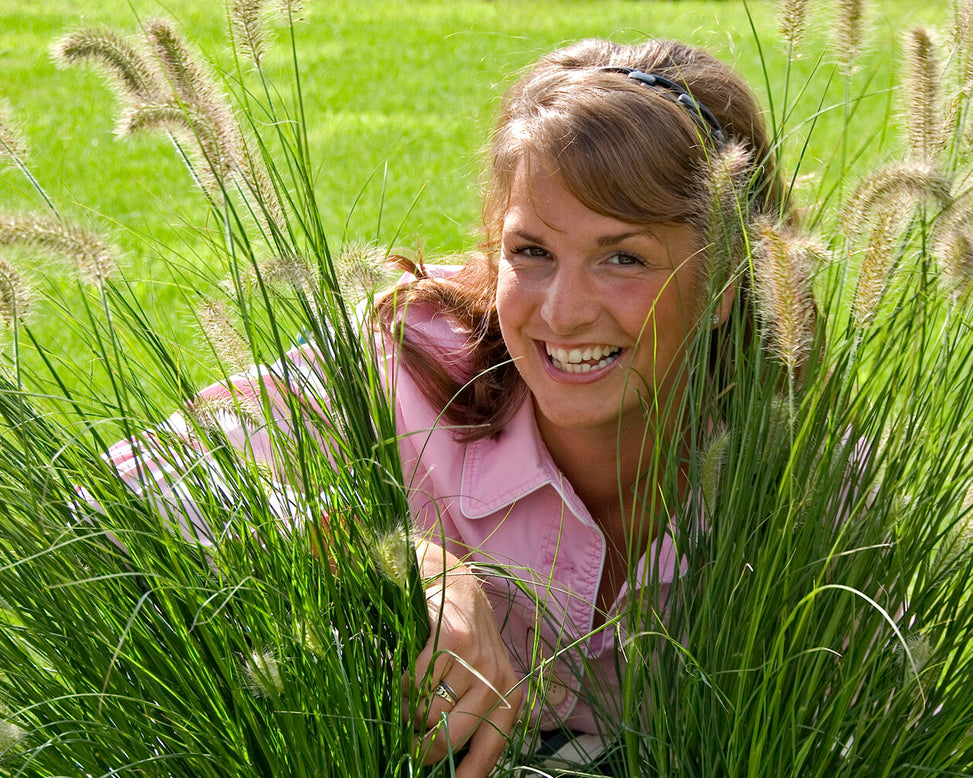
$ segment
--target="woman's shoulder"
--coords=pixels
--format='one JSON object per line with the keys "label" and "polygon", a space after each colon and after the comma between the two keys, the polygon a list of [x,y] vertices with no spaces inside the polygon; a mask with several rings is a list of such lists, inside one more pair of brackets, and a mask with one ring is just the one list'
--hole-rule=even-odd
{"label": "woman's shoulder", "polygon": [[[391,334],[392,343],[387,344],[395,351],[400,351],[402,338],[420,348],[438,361],[454,380],[465,380],[472,350],[475,346],[475,338],[469,326],[429,296],[416,298],[404,293],[395,304],[395,318],[398,325]],[[426,265],[424,269],[426,274],[423,280],[446,281],[455,277],[462,268],[458,265]],[[416,279],[412,274],[405,274],[388,294],[396,295],[398,290],[406,290]]]}

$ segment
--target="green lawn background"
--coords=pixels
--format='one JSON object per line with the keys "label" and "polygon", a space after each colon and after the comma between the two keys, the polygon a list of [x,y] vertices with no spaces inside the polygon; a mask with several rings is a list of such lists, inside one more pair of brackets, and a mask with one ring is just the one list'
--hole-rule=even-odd
{"label": "green lawn background", "polygon": [[[525,64],[561,43],[596,35],[630,43],[651,36],[677,37],[705,46],[735,65],[753,84],[765,106],[773,102],[778,116],[783,112],[786,64],[776,31],[776,4],[733,0],[701,2],[454,0],[339,0],[309,4],[296,36],[312,145],[319,167],[317,187],[332,243],[360,239],[426,249],[428,257],[465,250],[476,242],[478,154],[500,94]],[[170,14],[219,68],[231,65],[222,7],[216,2],[124,0],[0,0],[0,94],[21,122],[32,149],[30,161],[36,175],[65,213],[106,233],[120,247],[125,275],[137,284],[140,302],[167,336],[177,343],[189,343],[189,317],[173,289],[169,265],[200,262],[198,229],[209,227],[204,207],[166,138],[114,139],[114,98],[97,74],[81,68],[57,70],[48,53],[49,44],[62,32],[85,25],[108,25],[123,32],[135,31],[139,18]],[[800,199],[806,206],[830,187],[856,150],[841,146],[843,82],[832,66],[833,5],[811,2],[808,43],[785,92],[796,108],[786,122],[785,167],[792,168],[801,157]],[[892,75],[901,64],[901,33],[919,23],[949,32],[951,4],[944,1],[924,4],[892,0],[869,7],[868,55],[849,90],[858,100],[855,141],[869,141],[859,169],[888,157],[895,150],[897,117],[889,98]],[[67,360],[84,365],[87,347],[73,338],[62,314],[41,314],[34,324],[42,340],[57,344]],[[18,212],[41,204],[14,169],[0,170],[0,210]],[[39,278],[61,272],[41,257],[26,256]],[[278,47],[271,61],[286,62],[286,50]],[[808,118],[820,112],[819,124],[809,133]],[[71,287],[54,284],[54,288],[71,300]]]}

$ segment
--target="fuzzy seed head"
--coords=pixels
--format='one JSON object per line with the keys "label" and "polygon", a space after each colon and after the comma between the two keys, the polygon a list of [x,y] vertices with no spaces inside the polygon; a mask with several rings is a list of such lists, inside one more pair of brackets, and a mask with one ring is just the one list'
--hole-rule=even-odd
{"label": "fuzzy seed head", "polygon": [[373,244],[363,243],[351,243],[345,247],[335,263],[335,267],[342,296],[350,305],[373,294],[379,289],[387,285],[390,279],[386,259],[389,253],[384,249]]}
{"label": "fuzzy seed head", "polygon": [[[920,674],[934,654],[934,650],[929,640],[925,635],[917,634],[907,636],[905,643],[905,647],[902,652],[907,668],[916,675]],[[911,656],[911,663],[908,661]]]}
{"label": "fuzzy seed head", "polygon": [[852,309],[853,320],[856,326],[863,328],[868,326],[874,321],[879,304],[890,280],[898,231],[898,219],[892,213],[884,212],[877,217],[876,224],[872,230],[860,269]]}
{"label": "fuzzy seed head", "polygon": [[408,536],[403,528],[396,528],[382,537],[378,538],[373,548],[373,559],[382,574],[404,589],[408,582],[408,573],[410,569],[410,557],[413,552]]}
{"label": "fuzzy seed head", "polygon": [[699,462],[701,487],[705,506],[711,515],[715,514],[717,507],[717,497],[730,436],[728,430],[724,429],[707,441],[700,455]]}
{"label": "fuzzy seed head", "polygon": [[26,141],[15,121],[10,106],[0,101],[0,164],[5,163],[20,165],[27,154],[28,149]]}
{"label": "fuzzy seed head", "polygon": [[303,21],[304,4],[303,0],[276,0],[276,4],[281,15],[289,22]]}
{"label": "fuzzy seed head", "polygon": [[246,369],[252,360],[250,350],[232,322],[227,305],[222,301],[206,299],[196,312],[204,335],[220,361],[235,373]]}
{"label": "fuzzy seed head", "polygon": [[252,61],[259,68],[266,51],[269,35],[267,27],[267,15],[269,8],[269,0],[234,0],[230,9],[231,30],[236,45],[243,50]]}
{"label": "fuzzy seed head", "polygon": [[842,71],[850,77],[857,69],[859,59],[863,50],[864,26],[864,0],[836,0],[835,48]]}
{"label": "fuzzy seed head", "polygon": [[878,214],[903,213],[921,203],[931,203],[945,210],[952,202],[950,181],[930,162],[914,160],[882,169],[864,180],[846,204],[843,231],[850,240],[855,240],[866,224],[870,223]]}
{"label": "fuzzy seed head", "polygon": [[198,141],[202,155],[219,180],[223,181],[229,171],[237,167],[246,156],[242,135],[232,109],[225,95],[202,62],[192,53],[173,23],[166,19],[154,19],[147,24],[144,31],[146,40],[156,57],[158,65],[171,91],[172,98],[158,102],[183,109],[189,117],[187,121]]}
{"label": "fuzzy seed head", "polygon": [[963,75],[963,83],[967,85],[973,84],[973,0],[955,0],[954,5],[953,34],[953,43],[960,59]]}
{"label": "fuzzy seed head", "polygon": [[907,77],[905,81],[907,93],[907,120],[910,157],[918,161],[931,160],[939,148],[943,134],[940,105],[940,73],[936,55],[936,48],[928,31],[917,27],[908,33],[906,40]]}
{"label": "fuzzy seed head", "polygon": [[763,325],[771,353],[794,374],[801,367],[810,350],[813,341],[814,305],[811,285],[812,279],[811,259],[815,254],[815,247],[807,241],[785,233],[781,228],[764,221],[756,226],[753,244],[754,288],[758,317]]}
{"label": "fuzzy seed head", "polygon": [[779,29],[784,39],[792,48],[797,46],[803,39],[807,25],[808,0],[782,0],[779,7]]}
{"label": "fuzzy seed head", "polygon": [[65,223],[57,219],[33,216],[17,217],[0,217],[0,246],[18,245],[33,248],[39,248],[72,262],[82,277],[89,282],[99,286],[104,284],[116,267],[116,261],[110,248],[99,238],[75,225]]}
{"label": "fuzzy seed head", "polygon": [[243,671],[247,688],[256,696],[270,698],[278,697],[284,690],[279,662],[271,651],[254,651],[250,658],[244,664]]}
{"label": "fuzzy seed head", "polygon": [[28,286],[19,272],[9,263],[0,257],[0,319],[7,327],[13,327],[23,322],[29,314],[32,303],[31,294]]}
{"label": "fuzzy seed head", "polygon": [[296,290],[304,294],[309,294],[318,286],[319,276],[317,269],[304,257],[297,254],[289,254],[275,257],[260,267],[260,271],[264,279],[268,284]]}
{"label": "fuzzy seed head", "polygon": [[[330,652],[330,648],[334,646],[334,640],[338,638],[334,627],[329,626],[326,621],[312,623],[302,622],[297,624],[297,633],[298,639],[307,650],[316,657],[324,659]],[[327,645],[322,637],[322,630],[329,639]]]}
{"label": "fuzzy seed head", "polygon": [[159,99],[163,93],[163,86],[155,69],[146,55],[111,30],[88,28],[69,33],[57,40],[52,49],[52,54],[56,63],[62,67],[85,63],[90,64],[101,70],[109,84],[118,91],[124,100],[131,103],[152,102]]}
{"label": "fuzzy seed head", "polygon": [[145,38],[156,59],[156,65],[167,83],[168,88],[181,104],[199,106],[211,92],[213,85],[207,73],[199,61],[192,54],[172,21],[164,18],[157,18],[149,21],[143,30]]}
{"label": "fuzzy seed head", "polygon": [[937,232],[933,240],[932,251],[939,261],[942,271],[942,278],[946,291],[955,303],[962,304],[968,300],[973,289],[973,232],[969,229],[959,226]]}
{"label": "fuzzy seed head", "polygon": [[749,217],[747,204],[753,170],[751,153],[738,143],[729,144],[714,158],[709,170],[702,183],[704,197],[709,204],[705,228],[705,240],[708,247],[708,267],[713,288],[720,292],[728,282],[736,260],[740,255],[745,223]]}
{"label": "fuzzy seed head", "polygon": [[186,414],[202,432],[212,434],[229,434],[242,429],[253,430],[264,426],[260,408],[243,396],[231,394],[229,390],[223,391],[211,387],[207,393],[200,394],[186,405]]}

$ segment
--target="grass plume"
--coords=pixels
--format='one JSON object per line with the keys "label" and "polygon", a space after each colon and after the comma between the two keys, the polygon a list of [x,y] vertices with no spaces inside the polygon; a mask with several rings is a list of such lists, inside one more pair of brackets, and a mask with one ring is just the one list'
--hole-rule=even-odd
{"label": "grass plume", "polygon": [[32,297],[25,279],[6,259],[0,257],[0,321],[9,326],[14,326],[24,321],[29,314],[32,304]]}
{"label": "grass plume", "polygon": [[782,0],[779,4],[779,30],[785,42],[793,49],[797,47],[803,39],[806,32],[809,0]]}
{"label": "grass plume", "polygon": [[245,53],[254,63],[259,68],[266,53],[269,35],[267,27],[267,18],[272,10],[270,0],[234,0],[230,7],[231,28],[237,48]]}
{"label": "grass plume", "polygon": [[0,216],[0,246],[20,246],[38,248],[71,262],[84,279],[98,286],[103,285],[116,268],[116,261],[113,251],[101,238],[75,225],[67,224],[58,219],[35,216],[24,216],[18,217]]}
{"label": "grass plume", "polygon": [[284,690],[280,663],[271,651],[255,651],[244,664],[243,670],[246,686],[254,694],[262,697],[273,698],[279,697]]}
{"label": "grass plume", "polygon": [[872,174],[860,184],[846,205],[842,231],[852,240],[857,239],[862,229],[880,213],[902,212],[923,203],[928,203],[940,209],[948,209],[953,201],[951,191],[952,181],[933,164],[911,160],[889,166]]}
{"label": "grass plume", "polygon": [[81,64],[91,64],[102,71],[109,85],[127,101],[137,104],[157,101],[163,93],[163,86],[147,55],[132,45],[124,38],[110,29],[88,28],[68,33],[57,40],[51,51],[56,63],[63,67]]}
{"label": "grass plume", "polygon": [[875,224],[871,231],[859,272],[852,308],[852,316],[856,326],[863,327],[869,326],[875,319],[878,307],[888,283],[895,257],[899,232],[899,218],[888,212],[882,212],[876,219]]}
{"label": "grass plume", "polygon": [[797,373],[811,349],[814,338],[814,303],[812,291],[812,259],[817,253],[814,247],[800,237],[789,234],[785,228],[764,220],[754,226],[752,243],[754,270],[754,286],[758,315],[766,331],[771,351],[788,369],[792,375]]}
{"label": "grass plume", "polygon": [[16,125],[10,107],[4,102],[0,102],[0,162],[5,162],[18,166],[22,165],[28,149],[27,143],[21,131]]}
{"label": "grass plume", "polygon": [[342,293],[348,301],[356,302],[373,294],[389,284],[391,280],[387,262],[388,252],[380,246],[363,242],[349,242],[343,249],[337,258],[335,265]]}
{"label": "grass plume", "polygon": [[219,360],[232,372],[243,371],[252,361],[252,355],[248,345],[231,320],[228,306],[222,301],[206,298],[196,311],[202,332]]}
{"label": "grass plume", "polygon": [[940,149],[940,140],[943,136],[942,116],[940,102],[941,91],[939,66],[936,55],[936,48],[928,31],[923,28],[915,28],[908,33],[906,39],[906,65],[907,75],[905,82],[907,92],[906,111],[910,156],[917,161],[931,160]]}
{"label": "grass plume", "polygon": [[942,269],[942,277],[948,293],[958,303],[968,302],[973,291],[973,233],[968,225],[961,222],[947,222],[946,226],[936,231],[932,247],[933,255],[937,257]]}
{"label": "grass plume", "polygon": [[836,0],[835,7],[836,16],[834,28],[834,46],[842,72],[847,76],[854,74],[858,68],[858,63],[864,49],[865,5],[865,0]]}
{"label": "grass plume", "polygon": [[753,168],[752,154],[739,144],[731,143],[721,150],[710,163],[702,182],[702,196],[709,205],[706,222],[703,231],[707,248],[707,262],[711,286],[716,290],[722,290],[728,282],[741,256],[749,213]]}

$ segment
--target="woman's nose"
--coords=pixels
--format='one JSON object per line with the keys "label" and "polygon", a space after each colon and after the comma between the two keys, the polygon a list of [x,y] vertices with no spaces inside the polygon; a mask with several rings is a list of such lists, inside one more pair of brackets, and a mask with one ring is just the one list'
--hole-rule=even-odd
{"label": "woman's nose", "polygon": [[572,334],[582,329],[597,318],[599,307],[594,286],[582,270],[559,267],[543,291],[544,298],[541,307],[541,316],[554,334]]}

